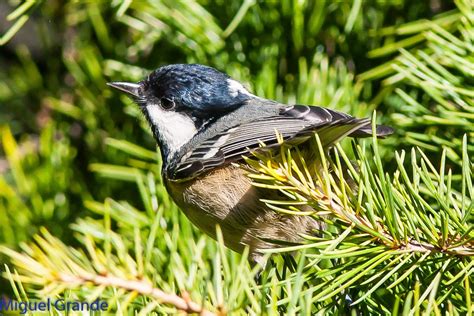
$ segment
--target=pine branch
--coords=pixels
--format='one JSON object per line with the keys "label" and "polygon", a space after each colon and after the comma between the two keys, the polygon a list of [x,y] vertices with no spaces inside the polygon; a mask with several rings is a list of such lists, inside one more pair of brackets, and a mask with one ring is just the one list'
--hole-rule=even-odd
{"label": "pine branch", "polygon": [[217,314],[210,312],[191,300],[188,295],[182,295],[185,297],[181,297],[175,294],[169,294],[155,287],[149,282],[145,280],[129,280],[110,275],[96,275],[88,274],[76,275],[63,273],[59,273],[56,281],[66,285],[76,287],[89,285],[90,282],[95,286],[113,287],[119,289],[135,292],[141,295],[151,297],[159,301],[160,303],[172,305],[177,309],[189,313],[196,313],[203,316],[224,315],[226,314],[222,312]]}
{"label": "pine branch", "polygon": [[[316,293],[312,300],[322,302],[341,293],[346,289],[353,289],[363,293],[355,302],[360,303],[385,285],[394,295],[412,288],[415,284],[408,281],[414,275],[420,274],[429,279],[433,278],[433,271],[440,271],[433,280],[437,285],[423,284],[427,287],[416,306],[429,297],[438,299],[435,304],[433,299],[427,302],[428,310],[450,297],[454,299],[453,293],[439,294],[447,284],[460,277],[468,277],[473,273],[472,266],[474,251],[474,237],[471,223],[474,191],[457,192],[451,187],[451,176],[444,176],[442,165],[439,172],[421,150],[419,159],[413,149],[411,160],[413,174],[409,176],[404,163],[405,153],[396,153],[398,169],[392,174],[388,174],[382,166],[377,139],[373,137],[372,144],[373,152],[369,152],[362,145],[355,145],[356,168],[339,144],[330,160],[323,154],[309,164],[304,153],[283,145],[278,155],[267,152],[255,153],[257,160],[247,159],[251,171],[250,176],[256,186],[279,191],[289,197],[288,201],[263,201],[275,210],[287,214],[308,216],[308,211],[299,211],[300,205],[308,204],[315,209],[314,217],[327,223],[331,228],[307,237],[309,244],[282,248],[268,252],[279,252],[305,250],[311,261],[306,265],[308,280],[316,283],[302,293]],[[473,182],[467,150],[467,138],[464,136],[462,174],[461,182],[467,185]],[[323,148],[317,134],[305,153],[326,153],[328,148]],[[313,269],[320,260],[338,260],[338,266],[326,269]],[[445,267],[446,263],[450,263],[450,274]],[[435,211],[432,205],[441,205]],[[332,277],[314,277],[321,275]],[[288,300],[281,300],[284,305]]]}
{"label": "pine branch", "polygon": [[[427,242],[419,241],[413,238],[406,241],[405,242],[396,240],[387,230],[384,230],[382,226],[374,227],[359,214],[351,214],[351,216],[346,216],[347,213],[353,211],[348,209],[344,209],[339,205],[335,203],[331,203],[330,209],[333,213],[336,216],[350,226],[356,220],[359,227],[366,227],[361,229],[370,233],[372,231],[377,231],[383,238],[377,235],[372,235],[379,243],[391,249],[410,252],[423,253],[441,253],[448,254],[451,256],[474,256],[474,241],[466,241],[462,246],[449,247],[445,247],[428,243]],[[453,240],[453,242],[459,242],[459,240]]]}
{"label": "pine branch", "polygon": [[[121,264],[119,259],[111,252],[105,262],[104,254],[98,249],[89,249],[90,258],[65,245],[42,228],[42,236],[35,236],[38,244],[27,248],[24,253],[17,252],[6,247],[0,247],[0,252],[12,258],[19,273],[11,274],[7,267],[4,275],[9,278],[12,285],[16,282],[23,283],[32,284],[40,287],[41,297],[60,295],[67,289],[79,292],[89,288],[101,290],[93,290],[95,296],[108,297],[107,289],[120,292],[122,296],[128,293],[133,297],[137,294],[142,297],[150,297],[160,304],[165,304],[171,306],[180,311],[207,316],[216,315],[226,315],[223,305],[217,308],[218,312],[213,313],[192,300],[187,292],[182,290],[182,296],[172,293],[168,293],[156,287],[144,276],[139,277],[130,262]],[[125,248],[121,241],[117,238],[114,243],[118,247],[115,251]],[[109,263],[99,269],[99,261]],[[112,301],[109,306],[117,305]]]}

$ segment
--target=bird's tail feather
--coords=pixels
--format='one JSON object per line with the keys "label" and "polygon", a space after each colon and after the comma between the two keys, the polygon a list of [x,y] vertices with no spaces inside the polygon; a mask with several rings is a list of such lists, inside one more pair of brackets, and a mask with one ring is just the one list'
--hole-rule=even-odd
{"label": "bird's tail feather", "polygon": [[324,148],[329,147],[336,143],[345,137],[354,133],[368,125],[370,125],[370,121],[366,119],[354,119],[350,121],[352,122],[344,121],[340,122],[340,124],[337,123],[329,125],[317,130],[317,133],[323,147]]}
{"label": "bird's tail feather", "polygon": [[[349,136],[359,138],[369,137],[373,135],[373,131],[370,123],[369,125],[363,126],[350,133]],[[391,135],[394,131],[394,129],[388,126],[382,125],[377,125],[376,128],[376,136],[382,138]]]}

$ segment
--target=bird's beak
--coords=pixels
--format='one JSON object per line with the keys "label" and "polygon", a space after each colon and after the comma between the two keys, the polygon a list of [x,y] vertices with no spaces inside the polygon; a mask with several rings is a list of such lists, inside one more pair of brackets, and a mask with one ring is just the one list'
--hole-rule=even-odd
{"label": "bird's beak", "polygon": [[110,82],[106,84],[111,87],[115,88],[130,95],[138,98],[141,95],[140,92],[141,85],[136,83],[124,82]]}

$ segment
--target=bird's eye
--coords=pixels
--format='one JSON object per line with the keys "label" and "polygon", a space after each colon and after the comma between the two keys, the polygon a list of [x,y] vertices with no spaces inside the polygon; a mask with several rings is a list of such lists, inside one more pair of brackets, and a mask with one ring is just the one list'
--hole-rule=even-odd
{"label": "bird's eye", "polygon": [[175,104],[173,100],[166,98],[162,98],[161,101],[161,107],[166,110],[170,110],[174,108],[175,106]]}

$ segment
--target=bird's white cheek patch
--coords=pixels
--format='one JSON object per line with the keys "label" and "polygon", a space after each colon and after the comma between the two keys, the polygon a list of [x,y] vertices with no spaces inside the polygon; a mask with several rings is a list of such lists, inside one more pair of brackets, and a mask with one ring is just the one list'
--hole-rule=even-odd
{"label": "bird's white cheek patch", "polygon": [[241,83],[232,79],[227,79],[227,81],[229,92],[232,95],[230,96],[236,97],[239,93],[247,95],[251,95],[244,87]]}
{"label": "bird's white cheek patch", "polygon": [[149,105],[146,109],[152,122],[157,128],[163,141],[168,145],[170,151],[175,152],[181,148],[185,144],[198,132],[193,121],[186,114],[182,114],[172,111],[166,111],[162,109],[157,105]]}

